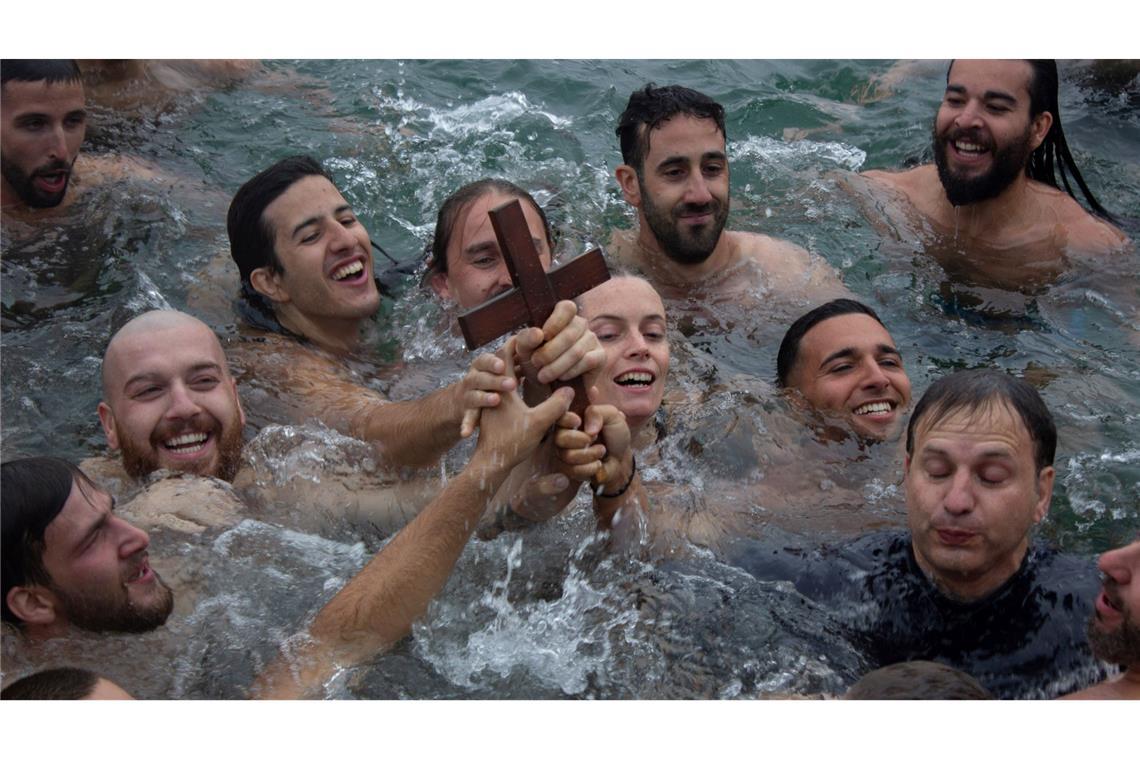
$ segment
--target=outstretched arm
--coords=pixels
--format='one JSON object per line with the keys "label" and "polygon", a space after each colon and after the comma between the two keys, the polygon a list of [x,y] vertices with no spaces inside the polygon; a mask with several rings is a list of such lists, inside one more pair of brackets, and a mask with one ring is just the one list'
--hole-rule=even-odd
{"label": "outstretched arm", "polygon": [[[512,467],[530,455],[551,425],[569,408],[571,393],[562,389],[541,405],[530,409],[514,394],[504,394],[500,405],[483,411],[476,451],[465,469],[449,483],[445,490],[383,548],[374,559],[321,609],[308,630],[309,641],[295,653],[279,656],[256,680],[252,694],[260,698],[295,698],[314,694],[340,668],[351,667],[379,654],[403,638],[447,580],[487,501],[506,478]],[[513,352],[513,339],[504,350]],[[507,375],[513,379],[513,368],[508,366]]]}

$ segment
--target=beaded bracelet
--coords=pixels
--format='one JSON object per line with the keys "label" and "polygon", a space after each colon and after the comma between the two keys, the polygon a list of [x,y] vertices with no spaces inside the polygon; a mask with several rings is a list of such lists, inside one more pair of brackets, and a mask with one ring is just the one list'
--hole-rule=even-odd
{"label": "beaded bracelet", "polygon": [[632,464],[630,476],[626,483],[615,493],[610,494],[604,493],[600,488],[596,495],[601,498],[616,498],[622,496],[630,487],[637,472],[636,461],[635,456],[631,455],[631,464]]}

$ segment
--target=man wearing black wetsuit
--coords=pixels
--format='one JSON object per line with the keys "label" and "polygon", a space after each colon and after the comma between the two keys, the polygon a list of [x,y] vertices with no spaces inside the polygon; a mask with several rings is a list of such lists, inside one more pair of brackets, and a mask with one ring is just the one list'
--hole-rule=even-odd
{"label": "man wearing black wetsuit", "polygon": [[1099,585],[1092,560],[1057,554],[1040,544],[1030,544],[1029,532],[1047,513],[1053,487],[1056,434],[1051,414],[1029,384],[996,371],[967,371],[941,379],[930,388],[915,409],[907,429],[905,476],[909,532],[870,535],[842,547],[796,556],[792,551],[742,547],[734,559],[758,577],[791,579],[804,596],[833,605],[836,615],[874,667],[917,659],[935,660],[970,673],[999,698],[1049,698],[1075,690],[1104,677],[1090,651],[1083,630]]}

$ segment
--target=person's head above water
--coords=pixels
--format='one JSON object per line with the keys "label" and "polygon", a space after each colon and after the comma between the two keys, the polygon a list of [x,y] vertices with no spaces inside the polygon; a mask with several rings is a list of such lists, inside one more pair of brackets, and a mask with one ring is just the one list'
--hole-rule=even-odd
{"label": "person's head above water", "polygon": [[949,202],[957,207],[995,198],[1020,179],[1029,178],[1062,190],[1054,174],[1059,169],[1065,190],[1076,199],[1068,179],[1075,179],[1091,209],[1106,219],[1111,217],[1090,192],[1072,158],[1061,124],[1058,101],[1058,70],[1055,60],[956,60],[948,67],[945,93],[933,125],[933,145],[938,175]]}
{"label": "person's head above water", "polygon": [[22,678],[5,687],[0,694],[0,699],[9,700],[129,700],[134,698],[112,681],[83,668],[62,667],[38,671]]}
{"label": "person's head above water", "polygon": [[3,619],[21,627],[29,637],[42,638],[63,635],[71,625],[89,631],[144,632],[163,625],[173,606],[173,594],[148,564],[148,535],[114,514],[114,500],[69,462],[48,456],[5,462],[0,469],[0,512],[2,516],[2,553]]}
{"label": "person's head above water", "polygon": [[711,256],[721,238],[729,210],[729,169],[726,151],[724,108],[703,94],[681,86],[655,87],[651,84],[632,94],[616,128],[624,163],[614,171],[626,202],[637,208],[640,226],[639,239],[649,249],[662,252],[675,263],[687,266],[701,264]]}
{"label": "person's head above water", "polygon": [[1097,563],[1104,577],[1101,593],[1095,604],[1095,613],[1089,624],[1088,637],[1093,653],[1100,659],[1125,667],[1134,682],[1140,682],[1140,537],[1129,544],[1102,554]]}
{"label": "person's head above water", "polygon": [[544,211],[527,191],[507,180],[488,178],[469,183],[450,195],[440,207],[431,244],[427,278],[434,292],[445,300],[454,301],[463,309],[470,309],[511,288],[513,284],[488,215],[489,211],[513,199],[519,199],[534,243],[544,267],[549,270],[554,245],[551,227]]}
{"label": "person's head above water", "polygon": [[221,346],[214,332],[198,319],[177,311],[161,310],[143,313],[116,331],[105,351],[102,368],[103,399],[97,408],[110,448],[122,451],[124,469],[133,477],[141,478],[161,468],[232,480],[240,465],[245,417]]}
{"label": "person's head above water", "polygon": [[995,370],[965,370],[939,379],[926,392],[913,410],[906,434],[905,484],[908,519],[914,555],[920,567],[943,592],[960,599],[977,599],[996,589],[1018,570],[1027,552],[1030,530],[1047,515],[1053,489],[1056,431],[1052,415],[1035,389],[1026,382]]}
{"label": "person's head above water", "polygon": [[611,272],[611,278],[580,296],[577,301],[581,313],[605,350],[606,358],[594,381],[600,395],[599,402],[613,405],[624,414],[631,431],[635,432],[654,416],[661,404],[670,361],[665,308],[659,295],[648,281],[628,274]]}
{"label": "person's head above water", "polygon": [[248,181],[236,193],[228,210],[227,225],[231,254],[240,271],[243,300],[286,329],[325,348],[350,351],[357,342],[361,325],[379,309],[380,295],[373,274],[370,237],[348,203],[339,192],[328,173],[313,159],[306,156],[295,156],[281,160]]}
{"label": "person's head above water", "polygon": [[79,154],[86,130],[85,96],[79,69],[73,60],[29,60],[5,59],[0,62],[0,159],[0,201],[4,207],[23,205],[32,208],[49,208],[59,206],[65,199],[74,164]]}
{"label": "person's head above water", "polygon": [[789,327],[780,345],[777,358],[777,386],[797,392],[808,405],[819,411],[843,416],[858,435],[874,439],[886,438],[898,427],[903,412],[911,401],[911,387],[897,347],[876,313],[871,308],[851,299],[836,299],[820,306],[803,315]]}

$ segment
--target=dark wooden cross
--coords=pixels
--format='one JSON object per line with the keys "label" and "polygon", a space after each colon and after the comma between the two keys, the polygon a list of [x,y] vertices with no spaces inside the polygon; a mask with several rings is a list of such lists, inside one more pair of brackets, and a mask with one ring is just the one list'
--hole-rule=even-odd
{"label": "dark wooden cross", "polygon": [[[593,249],[548,272],[543,269],[519,200],[514,199],[490,211],[489,215],[503,256],[515,287],[470,310],[459,315],[458,320],[468,348],[473,350],[508,332],[527,326],[541,327],[551,314],[558,301],[572,299],[609,279],[610,275],[600,249]],[[575,390],[575,398],[570,409],[581,417],[588,403],[584,381],[579,377],[567,383],[555,382],[555,386],[568,385]]]}

